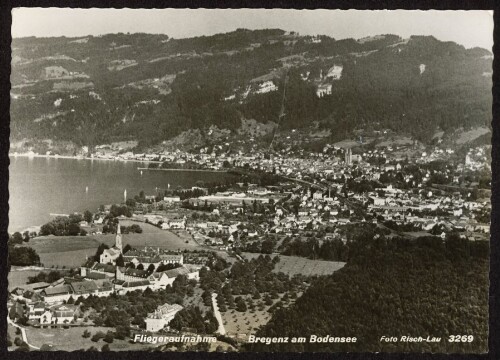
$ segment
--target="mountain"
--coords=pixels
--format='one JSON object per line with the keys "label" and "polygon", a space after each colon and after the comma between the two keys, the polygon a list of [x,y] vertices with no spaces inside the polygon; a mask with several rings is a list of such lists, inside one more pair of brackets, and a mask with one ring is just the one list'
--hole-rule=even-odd
{"label": "mountain", "polygon": [[[28,139],[32,145],[42,141],[90,146],[119,141],[132,141],[143,149],[190,137],[193,131],[204,139],[215,130],[226,130],[224,139],[241,136],[244,127],[252,122],[254,130],[263,127],[285,132],[295,129],[305,129],[323,132],[328,140],[341,140],[360,130],[367,132],[387,129],[427,143],[437,131],[467,130],[490,126],[492,101],[491,93],[492,53],[480,48],[467,49],[455,43],[439,41],[433,37],[413,36],[406,40],[394,35],[381,35],[369,38],[337,40],[326,36],[302,36],[277,29],[251,30],[239,29],[230,33],[184,39],[173,39],[165,35],[137,34],[114,34],[76,38],[20,38],[12,40],[11,105],[11,142]],[[284,89],[286,93],[284,105],[285,116],[279,121]]]}

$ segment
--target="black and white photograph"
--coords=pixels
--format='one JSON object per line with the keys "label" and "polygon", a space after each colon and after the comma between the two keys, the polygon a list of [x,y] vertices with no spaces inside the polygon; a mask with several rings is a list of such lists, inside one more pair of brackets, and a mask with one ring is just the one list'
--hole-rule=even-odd
{"label": "black and white photograph", "polygon": [[490,233],[492,200],[493,10],[196,9],[34,8],[12,8],[8,174],[8,236],[7,345],[10,352],[89,351],[304,353],[351,352],[481,354],[488,353],[489,314]]}

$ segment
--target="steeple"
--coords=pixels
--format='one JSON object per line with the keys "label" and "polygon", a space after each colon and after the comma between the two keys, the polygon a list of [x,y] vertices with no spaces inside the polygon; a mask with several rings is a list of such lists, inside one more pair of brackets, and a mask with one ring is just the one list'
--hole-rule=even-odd
{"label": "steeple", "polygon": [[120,226],[120,224],[118,221],[117,227],[117,231],[115,239],[115,246],[122,254],[122,238]]}

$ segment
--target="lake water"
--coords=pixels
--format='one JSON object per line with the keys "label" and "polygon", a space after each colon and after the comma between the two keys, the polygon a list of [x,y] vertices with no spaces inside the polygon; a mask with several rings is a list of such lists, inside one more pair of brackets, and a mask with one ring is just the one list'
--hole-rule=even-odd
{"label": "lake water", "polygon": [[126,188],[128,198],[132,198],[142,190],[148,195],[155,195],[155,188],[166,189],[169,183],[174,190],[177,186],[188,187],[195,185],[197,181],[211,182],[223,180],[231,176],[225,173],[177,171],[143,171],[142,176],[137,167],[144,167],[145,163],[100,160],[15,157],[10,157],[9,198],[9,232],[19,231],[33,225],[42,225],[50,220],[50,213],[67,214],[77,211],[82,212],[87,209],[94,213],[101,204],[109,204],[123,202],[123,195]]}

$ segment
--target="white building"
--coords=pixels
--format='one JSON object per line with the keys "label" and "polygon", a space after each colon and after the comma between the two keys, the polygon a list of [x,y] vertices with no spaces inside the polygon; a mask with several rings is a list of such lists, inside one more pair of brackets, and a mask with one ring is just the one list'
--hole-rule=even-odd
{"label": "white building", "polygon": [[329,78],[333,80],[338,80],[341,78],[343,69],[343,66],[335,65],[329,69],[327,74],[325,78]]}
{"label": "white building", "polygon": [[148,316],[145,320],[146,324],[146,331],[156,332],[162,329],[167,325],[174,319],[176,313],[183,309],[182,305],[174,304],[172,305],[167,303],[161,306],[160,306],[152,313],[148,314]]}
{"label": "white building", "polygon": [[255,92],[258,94],[262,94],[278,90],[277,86],[271,81],[268,81],[264,82],[259,85],[259,89]]}
{"label": "white building", "polygon": [[331,95],[332,93],[332,85],[330,84],[323,84],[319,85],[316,91],[316,94],[318,98],[321,98],[325,96],[326,95]]}

